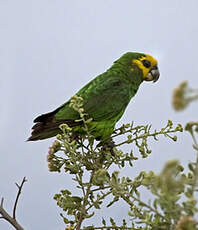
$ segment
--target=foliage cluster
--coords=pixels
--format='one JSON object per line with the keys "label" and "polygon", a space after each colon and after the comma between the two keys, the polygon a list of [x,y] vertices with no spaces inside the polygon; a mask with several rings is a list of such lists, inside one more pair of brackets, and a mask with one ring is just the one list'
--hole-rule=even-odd
{"label": "foliage cluster", "polygon": [[[73,180],[76,184],[76,188],[81,191],[81,196],[76,196],[67,189],[62,190],[54,196],[58,206],[64,211],[61,215],[66,225],[66,229],[115,229],[148,230],[167,229],[182,230],[187,229],[191,230],[198,229],[194,217],[198,210],[196,204],[195,195],[198,189],[198,162],[192,162],[188,165],[189,170],[185,172],[184,168],[176,161],[167,162],[162,172],[158,175],[152,171],[148,172],[142,171],[133,178],[128,177],[120,177],[118,171],[114,171],[110,173],[111,166],[115,165],[120,169],[124,167],[127,163],[132,167],[134,163],[139,157],[144,158],[148,157],[151,152],[148,143],[149,137],[157,141],[160,134],[174,141],[178,140],[174,133],[183,131],[182,126],[178,125],[174,128],[172,122],[168,121],[167,125],[159,131],[155,130],[153,132],[150,125],[142,126],[134,126],[134,124],[128,124],[116,129],[112,137],[111,143],[99,143],[95,141],[89,130],[89,124],[92,120],[84,113],[83,106],[83,99],[75,96],[72,100],[71,106],[80,113],[81,121],[83,122],[86,135],[79,137],[74,136],[71,128],[64,124],[60,126],[62,134],[58,135],[57,139],[49,149],[48,158],[49,171],[61,172],[61,168],[66,173],[71,174]],[[85,226],[84,221],[91,218],[96,214],[97,210],[102,208],[105,201],[108,201],[107,207],[114,205],[114,208],[119,200],[123,200],[129,207],[130,224],[123,218],[121,226],[115,219],[111,218],[107,220],[103,218],[100,226],[95,226],[94,222],[91,226]],[[139,153],[135,155],[134,151],[127,153],[123,152],[120,147],[126,144],[135,144]],[[197,130],[198,124],[193,123],[185,127],[191,134],[195,138],[194,134]],[[120,136],[125,139],[120,142],[112,142],[115,138]],[[146,191],[150,200],[145,200],[142,190]],[[197,148],[196,141],[195,148]]]}
{"label": "foliage cluster", "polygon": [[[80,136],[74,135],[71,128],[65,123],[60,126],[61,131],[56,140],[49,149],[47,158],[49,171],[70,174],[74,182],[75,187],[80,191],[80,195],[75,195],[67,188],[62,190],[54,196],[58,206],[62,209],[61,216],[66,225],[65,230],[78,230],[82,229],[87,230],[103,229],[144,230],[198,230],[198,222],[196,218],[198,214],[197,200],[198,184],[198,145],[197,141],[198,127],[198,122],[188,122],[184,129],[191,135],[193,142],[193,148],[196,153],[196,161],[188,163],[188,169],[186,169],[175,160],[168,161],[159,175],[152,171],[142,171],[131,179],[129,176],[121,177],[118,170],[114,171],[115,167],[119,170],[128,165],[132,168],[137,160],[148,157],[151,153],[149,145],[149,140],[158,141],[159,136],[163,136],[173,141],[177,140],[176,132],[183,132],[183,127],[179,124],[174,128],[172,121],[168,121],[165,127],[154,131],[150,125],[143,125],[135,126],[134,123],[123,125],[119,128],[115,130],[110,140],[106,142],[97,142],[92,135],[90,128],[90,123],[92,119],[88,117],[83,108],[83,102],[82,98],[76,96],[72,98],[70,106],[78,112],[80,116],[79,122],[83,123],[84,136]],[[198,91],[189,87],[187,82],[183,82],[174,90],[173,97],[173,106],[176,111],[181,111],[187,107],[189,103],[198,99]],[[101,226],[96,226],[94,219],[99,209],[103,209],[105,203],[108,207],[112,206],[115,209],[119,207],[118,200],[122,200],[128,207],[128,218],[124,217],[122,220],[102,217]],[[16,184],[18,191],[14,205],[12,215],[7,212],[3,206],[5,200],[2,198],[0,204],[0,218],[6,220],[17,230],[25,230],[18,222],[16,218],[16,211],[19,198],[23,186],[26,181],[25,176],[20,184]],[[125,145],[130,145],[131,152],[124,152],[121,148]],[[88,226],[86,220],[89,220],[92,224]]]}

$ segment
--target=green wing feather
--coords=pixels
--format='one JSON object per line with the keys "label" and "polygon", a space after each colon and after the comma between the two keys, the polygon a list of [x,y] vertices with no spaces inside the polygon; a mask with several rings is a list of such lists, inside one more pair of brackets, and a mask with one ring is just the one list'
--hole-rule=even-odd
{"label": "green wing feather", "polygon": [[[110,78],[105,81],[98,79],[97,84],[98,82],[98,87],[90,86],[88,85],[78,92],[77,95],[82,97],[84,101],[84,105],[83,106],[85,110],[94,121],[103,121],[111,119],[118,115],[121,111],[125,109],[129,102],[131,98],[131,89],[127,86],[125,82],[118,78],[114,77],[115,78]],[[77,113],[73,114],[70,110],[69,103],[68,101],[55,115],[56,120],[77,119],[79,118]],[[101,80],[101,85],[100,83]]]}

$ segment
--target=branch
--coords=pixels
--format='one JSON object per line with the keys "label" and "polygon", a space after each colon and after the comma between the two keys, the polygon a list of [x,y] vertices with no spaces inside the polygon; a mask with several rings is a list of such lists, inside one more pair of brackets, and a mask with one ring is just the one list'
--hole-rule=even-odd
{"label": "branch", "polygon": [[122,145],[131,143],[140,139],[151,137],[157,138],[156,137],[156,136],[161,135],[167,136],[172,139],[174,138],[170,136],[169,133],[174,133],[177,131],[173,130],[159,130],[161,131],[156,131],[153,133],[144,133],[138,136],[138,135],[132,139],[124,141],[115,145],[115,147],[122,146]]}
{"label": "branch", "polygon": [[14,204],[13,213],[13,219],[17,220],[16,219],[16,210],[19,197],[21,193],[22,188],[25,182],[27,181],[25,177],[24,177],[21,183],[21,185],[19,185],[16,183],[15,183],[18,189],[18,191],[16,199]]}
{"label": "branch", "polygon": [[81,225],[85,217],[86,207],[88,200],[88,196],[89,196],[92,184],[91,184],[93,179],[94,173],[94,171],[92,171],[90,178],[88,187],[87,188],[86,192],[82,206],[80,215],[76,228],[78,230],[80,230]]}
{"label": "branch", "polygon": [[0,210],[0,214],[1,214],[0,218],[3,219],[4,219],[10,223],[16,230],[24,230],[24,228],[17,222],[16,217],[16,211],[19,198],[20,194],[21,194],[22,188],[25,182],[27,181],[25,177],[24,177],[21,183],[21,185],[19,185],[16,183],[17,188],[18,186],[18,191],[16,199],[14,204],[13,211],[13,217],[11,217],[8,213],[3,207],[4,198],[1,199]]}
{"label": "branch", "polygon": [[130,195],[130,197],[129,196],[127,196],[120,194],[122,195],[120,195],[123,200],[124,200],[132,207],[134,206],[133,201],[132,203],[130,199],[131,196],[131,199],[132,198],[140,204],[152,212],[157,214],[159,216],[164,220],[166,220],[166,217],[160,214],[157,210],[153,208],[149,205],[139,199],[131,194]]}

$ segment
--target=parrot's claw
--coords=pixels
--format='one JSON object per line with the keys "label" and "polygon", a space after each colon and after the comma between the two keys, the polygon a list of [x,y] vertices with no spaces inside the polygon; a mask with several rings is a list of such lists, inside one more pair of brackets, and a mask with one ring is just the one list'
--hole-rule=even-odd
{"label": "parrot's claw", "polygon": [[115,147],[115,143],[112,139],[108,139],[110,140],[103,142],[105,141],[102,141],[96,146],[99,147],[101,146],[102,147],[101,150],[105,151],[109,150],[112,155],[115,155],[113,148]]}

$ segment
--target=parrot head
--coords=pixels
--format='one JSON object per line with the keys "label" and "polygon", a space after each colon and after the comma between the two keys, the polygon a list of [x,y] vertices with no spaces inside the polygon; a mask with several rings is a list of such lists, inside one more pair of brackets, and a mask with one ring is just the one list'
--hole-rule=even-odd
{"label": "parrot head", "polygon": [[147,81],[151,81],[156,82],[159,78],[160,75],[156,59],[150,55],[146,54],[137,58],[132,61],[142,70],[143,74],[143,80]]}
{"label": "parrot head", "polygon": [[159,72],[157,60],[153,57],[151,55],[142,53],[128,52],[129,53],[125,53],[119,60],[118,58],[118,62],[121,61],[123,65],[124,64],[128,64],[127,65],[130,69],[130,71],[136,73],[134,72],[140,71],[142,76],[142,80],[145,81],[151,81],[156,82],[159,78],[160,74]]}

